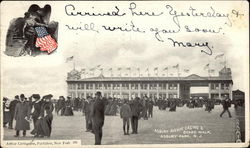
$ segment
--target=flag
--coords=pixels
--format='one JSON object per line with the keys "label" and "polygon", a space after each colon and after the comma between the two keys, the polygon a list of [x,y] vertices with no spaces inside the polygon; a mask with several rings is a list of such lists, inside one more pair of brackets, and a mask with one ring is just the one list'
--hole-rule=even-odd
{"label": "flag", "polygon": [[101,65],[97,65],[96,68],[102,67],[101,66]]}
{"label": "flag", "polygon": [[48,33],[45,27],[35,27],[35,30],[37,34],[37,36],[35,44],[36,47],[40,47],[41,48],[39,50],[43,51],[47,51],[49,54],[54,51],[57,47],[57,43],[56,42]]}
{"label": "flag", "polygon": [[179,68],[179,64],[178,64],[174,66],[172,67],[174,68]]}
{"label": "flag", "polygon": [[80,73],[84,74],[85,73],[85,69],[81,69]]}
{"label": "flag", "polygon": [[226,61],[221,61],[223,62],[219,62],[221,63],[219,64],[226,65]]}
{"label": "flag", "polygon": [[163,69],[163,71],[168,70],[168,67],[167,67]]}
{"label": "flag", "polygon": [[207,72],[212,73],[216,72],[215,71],[214,69],[211,69]]}
{"label": "flag", "polygon": [[66,59],[66,63],[73,60],[74,56],[70,56],[72,57],[69,57]]}
{"label": "flag", "polygon": [[222,58],[224,55],[224,53],[220,54],[215,57],[215,59]]}
{"label": "flag", "polygon": [[148,67],[145,71],[145,72],[149,72],[149,68]]}
{"label": "flag", "polygon": [[122,70],[122,68],[118,68],[118,71]]}
{"label": "flag", "polygon": [[129,67],[125,69],[130,70],[132,69]]}
{"label": "flag", "polygon": [[88,70],[93,71],[96,70],[94,69],[96,68],[92,68]]}
{"label": "flag", "polygon": [[184,69],[184,72],[188,73],[189,71],[189,69]]}
{"label": "flag", "polygon": [[154,71],[158,70],[158,67],[156,67],[155,66]]}
{"label": "flag", "polygon": [[204,70],[208,69],[209,67],[209,62],[206,66],[205,64]]}

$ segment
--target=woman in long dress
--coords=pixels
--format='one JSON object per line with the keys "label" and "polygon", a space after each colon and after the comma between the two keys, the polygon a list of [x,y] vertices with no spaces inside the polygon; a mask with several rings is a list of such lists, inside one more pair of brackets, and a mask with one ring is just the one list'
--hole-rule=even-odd
{"label": "woman in long dress", "polygon": [[47,95],[42,98],[46,100],[45,101],[42,105],[41,109],[41,113],[39,117],[39,119],[36,123],[35,128],[31,133],[35,135],[35,137],[41,137],[41,138],[45,136],[49,137],[51,136],[52,128],[53,115],[52,113],[54,109],[53,102],[52,104],[51,98],[54,96],[50,95]]}
{"label": "woman in long dress", "polygon": [[73,109],[72,111],[73,106],[71,102],[71,98],[69,97],[67,97],[67,101],[65,102],[66,106],[64,114],[66,116],[73,116]]}
{"label": "woman in long dress", "polygon": [[3,102],[4,100],[3,105],[3,122],[4,122],[3,126],[6,127],[6,124],[10,122],[11,118],[10,109],[10,100],[7,98],[3,98]]}

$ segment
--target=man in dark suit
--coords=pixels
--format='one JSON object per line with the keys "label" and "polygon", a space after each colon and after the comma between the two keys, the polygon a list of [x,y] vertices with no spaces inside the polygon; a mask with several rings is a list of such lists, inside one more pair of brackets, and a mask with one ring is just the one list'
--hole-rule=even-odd
{"label": "man in dark suit", "polygon": [[220,115],[221,118],[223,114],[227,111],[230,119],[232,117],[230,112],[229,109],[230,105],[231,107],[231,103],[229,98],[226,98],[226,99],[222,101],[223,110],[221,114]]}
{"label": "man in dark suit", "polygon": [[132,115],[131,122],[132,130],[132,134],[137,134],[138,132],[138,121],[140,114],[142,110],[142,106],[139,101],[139,99],[140,98],[136,97],[131,104],[131,109]]}
{"label": "man in dark suit", "polygon": [[103,100],[102,99],[101,92],[97,91],[99,92],[96,92],[95,97],[96,97],[91,110],[91,115],[92,121],[93,131],[95,135],[95,145],[101,145],[102,133],[102,128],[104,124],[104,117],[105,105]]}
{"label": "man in dark suit", "polygon": [[152,100],[151,98],[148,104],[148,117],[152,117],[151,118],[153,117],[153,106],[154,102]]}
{"label": "man in dark suit", "polygon": [[9,122],[9,129],[13,129],[13,121],[15,112],[16,104],[17,104],[19,100],[19,96],[17,95],[16,95],[14,100],[10,102],[10,112],[11,118]]}

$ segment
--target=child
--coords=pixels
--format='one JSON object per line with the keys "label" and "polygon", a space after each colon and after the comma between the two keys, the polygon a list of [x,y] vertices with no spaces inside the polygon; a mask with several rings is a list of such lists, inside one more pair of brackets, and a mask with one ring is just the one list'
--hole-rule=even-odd
{"label": "child", "polygon": [[[28,12],[26,13],[25,14],[25,23],[23,28],[23,32],[24,38],[27,37],[28,39],[27,45],[26,48],[29,54],[31,55],[32,50],[36,49],[36,47],[39,47],[39,50],[42,51],[47,51],[49,54],[57,48],[57,44],[55,40],[49,35],[46,29],[46,27],[48,27],[49,26],[43,23],[42,22],[41,17],[35,12]],[[27,31],[28,30],[30,31]]]}

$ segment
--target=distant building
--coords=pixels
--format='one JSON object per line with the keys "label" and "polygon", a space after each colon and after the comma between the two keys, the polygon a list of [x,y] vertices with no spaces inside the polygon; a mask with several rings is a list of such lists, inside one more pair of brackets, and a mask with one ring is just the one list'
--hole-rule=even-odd
{"label": "distant building", "polygon": [[81,73],[75,69],[68,73],[67,81],[68,89],[68,95],[74,98],[76,97],[85,98],[88,96],[94,96],[95,91],[102,91],[103,96],[107,97],[126,98],[134,98],[138,96],[141,97],[146,95],[153,98],[181,98],[186,99],[190,98],[190,87],[197,86],[207,86],[209,89],[208,95],[207,93],[208,98],[222,99],[224,97],[228,97],[232,100],[232,89],[233,83],[231,75],[231,68],[224,68],[219,72],[219,76],[206,77],[202,77],[195,74],[192,74],[186,77],[106,77],[101,74],[100,76],[96,77],[85,78],[81,79]]}
{"label": "distant building", "polygon": [[245,98],[245,93],[241,91],[238,89],[234,91],[232,91],[233,95],[233,100],[243,100],[244,102]]}

